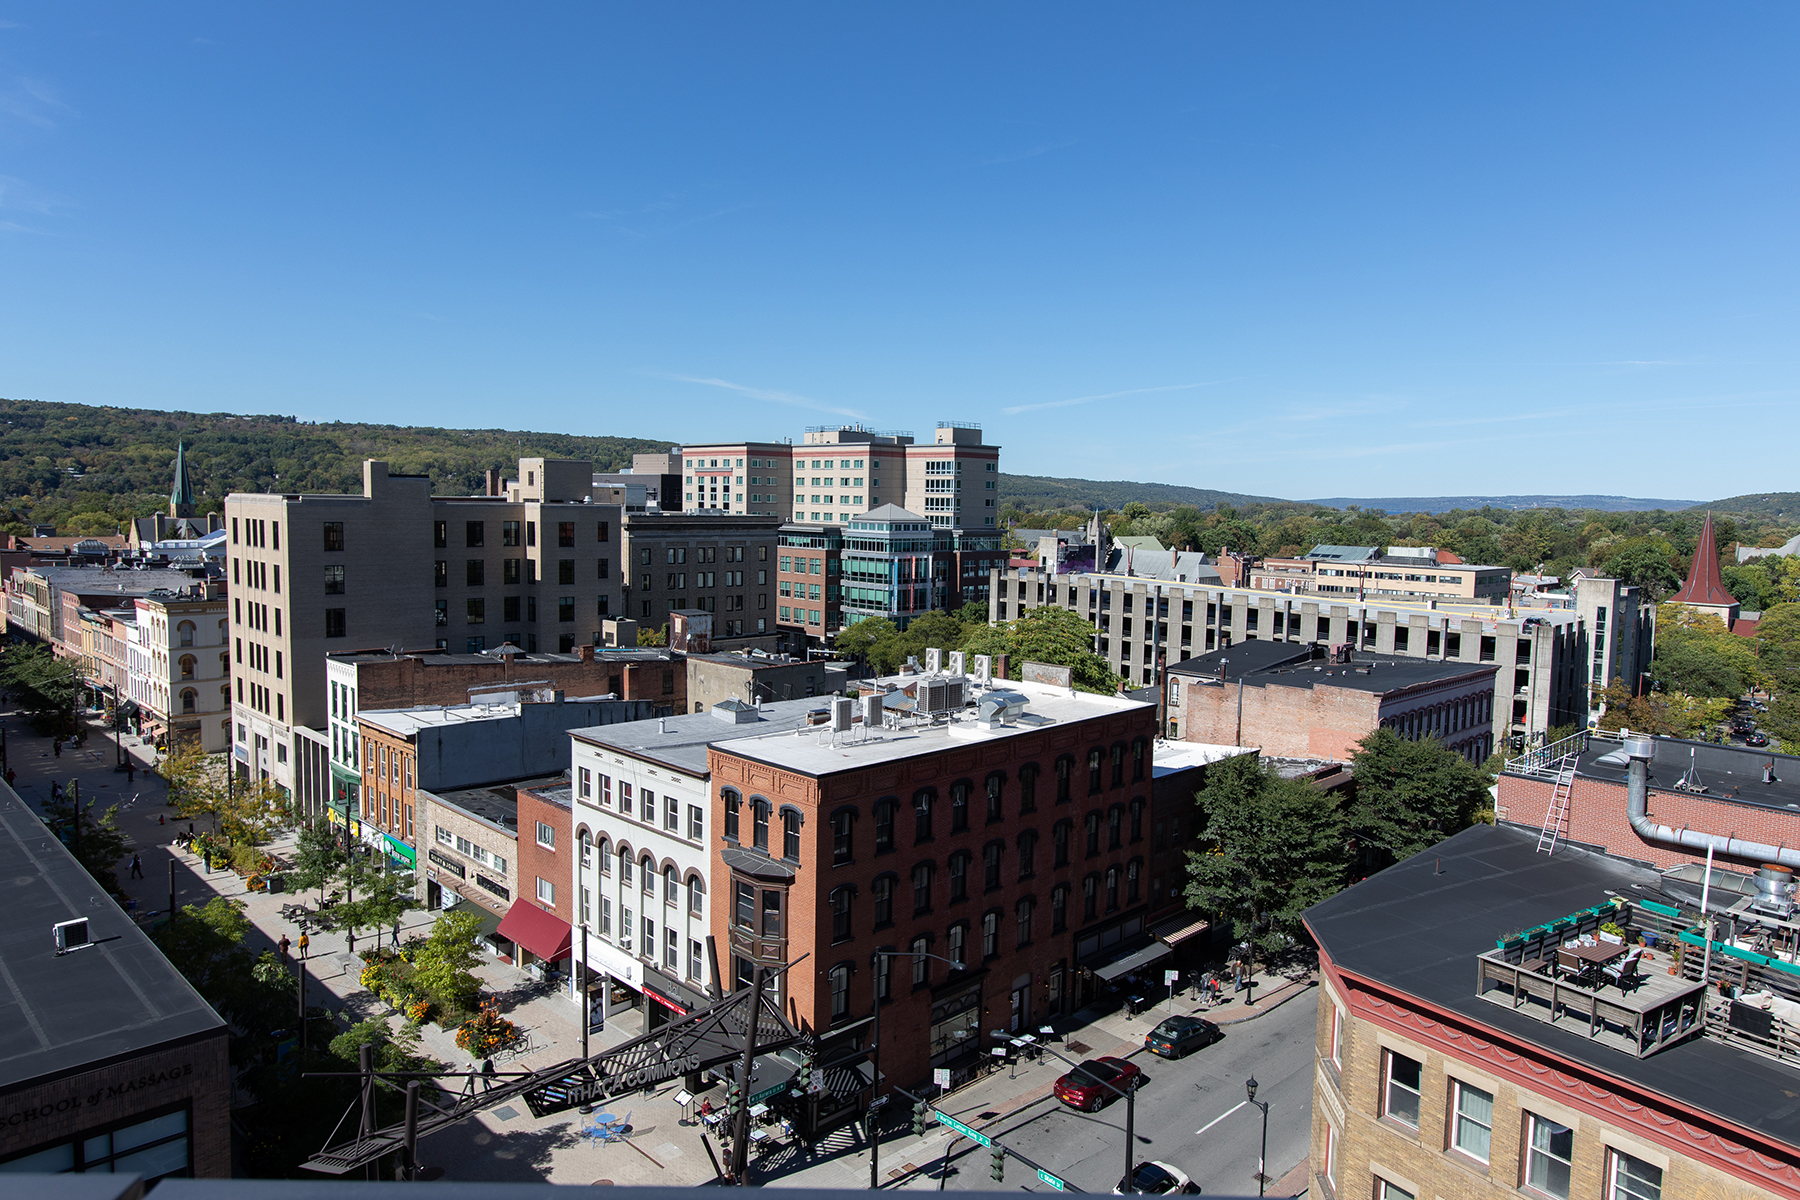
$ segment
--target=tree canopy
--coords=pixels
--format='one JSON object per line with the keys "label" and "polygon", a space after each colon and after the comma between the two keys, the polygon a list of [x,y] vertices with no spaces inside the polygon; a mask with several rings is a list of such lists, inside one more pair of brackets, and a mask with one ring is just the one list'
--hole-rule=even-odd
{"label": "tree canopy", "polygon": [[1405,858],[1473,824],[1491,808],[1490,776],[1434,738],[1414,741],[1401,738],[1387,728],[1379,728],[1362,739],[1351,761],[1356,794],[1347,814],[1348,834],[1365,848],[1364,864],[1372,869]]}

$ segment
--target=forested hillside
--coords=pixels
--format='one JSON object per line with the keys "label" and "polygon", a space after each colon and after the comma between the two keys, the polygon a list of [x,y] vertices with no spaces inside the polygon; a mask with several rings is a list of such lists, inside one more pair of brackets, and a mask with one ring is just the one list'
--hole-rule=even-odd
{"label": "forested hillside", "polygon": [[632,453],[667,450],[670,441],[627,437],[582,437],[556,433],[404,427],[354,423],[304,423],[287,416],[184,413],[0,399],[0,530],[23,533],[29,524],[54,523],[64,533],[111,533],[122,521],[166,507],[177,441],[185,441],[200,512],[217,510],[228,491],[360,491],[363,459],[385,458],[396,473],[428,474],[441,494],[466,494],[480,491],[487,468],[513,468],[521,455],[591,459],[599,471],[629,466]]}

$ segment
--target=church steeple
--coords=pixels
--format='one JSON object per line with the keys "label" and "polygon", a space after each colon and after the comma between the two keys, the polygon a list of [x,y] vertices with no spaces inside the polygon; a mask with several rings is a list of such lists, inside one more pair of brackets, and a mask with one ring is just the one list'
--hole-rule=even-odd
{"label": "church steeple", "polygon": [[174,479],[170,497],[169,515],[174,518],[191,518],[195,516],[195,499],[185,460],[185,444],[178,442],[178,448],[174,471]]}

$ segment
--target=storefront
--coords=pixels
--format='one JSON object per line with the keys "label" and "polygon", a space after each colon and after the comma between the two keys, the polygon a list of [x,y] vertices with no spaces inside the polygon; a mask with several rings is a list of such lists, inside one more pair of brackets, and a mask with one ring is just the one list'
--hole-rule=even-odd
{"label": "storefront", "polygon": [[571,951],[572,931],[566,922],[528,901],[515,901],[498,925],[497,932],[515,944],[519,950],[517,965],[522,968],[536,967],[562,973],[568,969]]}
{"label": "storefront", "polygon": [[971,983],[958,985],[933,999],[929,1032],[930,1064],[934,1069],[945,1068],[951,1070],[953,1087],[964,1081],[980,1066],[982,1051],[981,1041],[982,983],[979,979]]}
{"label": "storefront", "polygon": [[412,846],[389,835],[384,834],[381,848],[385,850],[387,856],[389,869],[409,872],[417,869],[416,852]]}
{"label": "storefront", "polygon": [[649,1003],[645,1010],[647,1031],[656,1029],[714,1002],[710,998],[666,976],[653,968],[647,968],[644,975],[643,993]]}
{"label": "storefront", "polygon": [[597,997],[603,1006],[605,1020],[609,1023],[616,1019],[626,1021],[626,1031],[634,1034],[648,1031],[644,1019],[636,1015],[642,1012],[646,1003],[643,994],[644,966],[642,962],[601,939],[590,935],[587,939],[586,951],[590,970],[597,976],[600,987]]}

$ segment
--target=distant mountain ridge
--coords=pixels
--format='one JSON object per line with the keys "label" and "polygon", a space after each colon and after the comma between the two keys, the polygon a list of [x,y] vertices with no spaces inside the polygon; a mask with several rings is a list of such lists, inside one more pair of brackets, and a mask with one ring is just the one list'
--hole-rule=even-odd
{"label": "distant mountain ridge", "polygon": [[1208,511],[1220,505],[1280,504],[1293,503],[1278,498],[1167,484],[1002,474],[999,481],[1001,500],[1027,511],[1041,511],[1067,508],[1086,509],[1122,509],[1125,504],[1134,500],[1149,505],[1191,505]]}
{"label": "distant mountain ridge", "polygon": [[1500,495],[1496,496],[1464,496],[1355,498],[1335,497],[1303,502],[1338,509],[1354,505],[1364,509],[1378,509],[1390,513],[1426,513],[1435,514],[1456,510],[1477,510],[1487,507],[1514,510],[1545,508],[1615,512],[1653,511],[1679,511],[1696,506],[1699,502],[1688,500],[1651,499],[1602,495]]}

